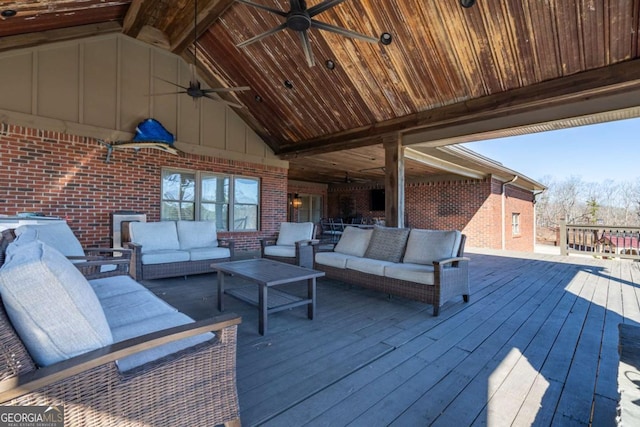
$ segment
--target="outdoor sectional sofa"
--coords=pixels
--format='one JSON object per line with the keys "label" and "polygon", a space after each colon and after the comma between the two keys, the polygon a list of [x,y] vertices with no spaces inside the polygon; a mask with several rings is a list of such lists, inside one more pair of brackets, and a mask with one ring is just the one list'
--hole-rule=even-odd
{"label": "outdoor sectional sofa", "polygon": [[222,262],[231,260],[234,255],[234,242],[230,239],[218,239],[215,223],[210,221],[162,221],[158,222],[133,222],[129,224],[129,229],[131,240],[127,245],[133,250],[132,259],[132,275],[137,280],[145,280],[214,272],[210,265],[214,262]]}
{"label": "outdoor sectional sofa", "polygon": [[425,230],[421,229],[405,229],[376,226],[372,229],[363,229],[355,227],[347,227],[332,251],[316,249],[314,269],[326,272],[326,277],[336,279],[343,282],[377,290],[393,295],[404,297],[433,305],[433,315],[437,317],[440,308],[445,302],[456,296],[462,296],[466,303],[469,299],[469,280],[468,269],[469,259],[463,256],[466,236],[458,231]]}
{"label": "outdoor sectional sofa", "polygon": [[[231,314],[196,322],[163,301],[129,276],[116,269],[111,276],[87,280],[80,265],[71,263],[62,253],[38,239],[35,233],[23,233],[12,243],[12,234],[3,232],[0,250],[0,406],[42,406],[64,411],[64,424],[69,426],[218,425],[240,425],[235,372],[236,334],[240,318]],[[90,263],[100,263],[96,257]]]}

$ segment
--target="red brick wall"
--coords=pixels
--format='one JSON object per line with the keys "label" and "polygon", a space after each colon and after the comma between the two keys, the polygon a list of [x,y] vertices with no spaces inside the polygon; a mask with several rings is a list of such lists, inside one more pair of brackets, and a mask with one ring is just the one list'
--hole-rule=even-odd
{"label": "red brick wall", "polygon": [[261,178],[261,232],[220,233],[220,237],[234,237],[238,250],[255,250],[259,248],[258,237],[273,235],[286,216],[287,170],[283,168],[183,153],[176,156],[151,149],[113,151],[110,163],[105,163],[107,149],[94,139],[3,124],[0,128],[0,214],[13,215],[22,212],[37,212],[66,218],[71,228],[84,246],[110,246],[110,213],[119,210],[132,210],[147,213],[147,221],[158,221],[160,214],[160,197],[161,167],[167,167],[243,175]]}
{"label": "red brick wall", "polygon": [[[501,198],[502,182],[495,179],[475,180],[470,179],[437,182],[407,183],[405,189],[405,219],[408,226],[417,228],[434,229],[458,229],[467,235],[467,246],[472,247],[480,247],[498,249],[502,247],[502,227],[501,222],[502,202]],[[533,196],[530,192],[511,186],[506,186],[505,215],[506,249],[525,251],[533,251]],[[329,216],[342,216],[344,200],[349,199],[357,214],[367,217],[384,217],[384,211],[370,211],[370,191],[372,187],[360,185],[347,187],[329,187]],[[520,236],[511,236],[511,212],[520,212]]]}

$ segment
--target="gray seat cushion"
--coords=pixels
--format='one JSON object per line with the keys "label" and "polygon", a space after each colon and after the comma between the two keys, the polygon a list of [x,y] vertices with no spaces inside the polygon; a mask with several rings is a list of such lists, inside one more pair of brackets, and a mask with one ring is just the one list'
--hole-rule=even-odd
{"label": "gray seat cushion", "polygon": [[284,257],[295,258],[295,245],[272,245],[270,246],[265,246],[264,251],[265,255]]}
{"label": "gray seat cushion", "polygon": [[175,262],[181,262],[190,260],[190,256],[189,252],[185,250],[173,249],[167,249],[163,250],[158,250],[147,252],[143,251],[141,259],[142,264],[146,265],[155,264],[161,264]]}
{"label": "gray seat cushion", "polygon": [[[118,342],[168,328],[193,323],[192,319],[182,313],[174,312],[144,319],[137,322],[114,328],[113,333],[114,341]],[[116,362],[120,371],[127,371],[163,357],[207,341],[215,337],[214,333],[206,333],[159,346],[121,359]]]}
{"label": "gray seat cushion", "polygon": [[314,223],[310,222],[296,223],[286,222],[281,223],[276,245],[280,246],[283,245],[294,245],[296,241],[308,240],[313,238]]}
{"label": "gray seat cushion", "polygon": [[318,264],[342,269],[346,269],[347,262],[348,260],[356,257],[352,255],[347,255],[342,253],[332,252],[318,252],[315,256],[315,262]]}
{"label": "gray seat cushion", "polygon": [[6,261],[0,271],[0,291],[5,307],[13,325],[35,362],[41,366],[46,366],[113,343],[111,331],[99,301],[91,286],[77,268],[61,253],[41,241],[34,241],[23,245],[9,245]]}
{"label": "gray seat cushion", "polygon": [[394,263],[394,264],[386,266],[384,270],[384,274],[386,277],[428,285],[434,285],[434,269],[433,265],[414,264],[402,263]]}
{"label": "gray seat cushion", "polygon": [[195,248],[188,250],[191,262],[192,261],[209,260],[225,258],[230,258],[231,254],[229,248],[217,247],[205,247],[203,248]]}
{"label": "gray seat cushion", "polygon": [[82,246],[66,222],[56,222],[49,224],[27,224],[17,227],[15,231],[16,235],[19,236],[29,231],[35,231],[35,238],[54,248],[66,256],[85,256]]}
{"label": "gray seat cushion", "polygon": [[377,260],[368,258],[363,258],[355,257],[347,260],[346,267],[349,269],[359,271],[366,273],[373,274],[379,276],[384,276],[384,270],[386,266],[394,264],[392,262],[388,261]]}
{"label": "gray seat cushion", "polygon": [[165,314],[177,312],[175,308],[154,295],[153,293],[146,289],[143,289],[135,291],[106,297],[99,300],[110,328],[112,329],[143,320]]}
{"label": "gray seat cushion", "polygon": [[127,275],[119,275],[110,277],[89,280],[89,283],[99,299],[110,297],[140,290],[145,290],[146,288]]}

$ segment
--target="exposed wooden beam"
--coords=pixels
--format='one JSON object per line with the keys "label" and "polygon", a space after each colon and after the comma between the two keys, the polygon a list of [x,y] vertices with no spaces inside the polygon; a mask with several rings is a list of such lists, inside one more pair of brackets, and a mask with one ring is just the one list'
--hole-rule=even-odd
{"label": "exposed wooden beam", "polygon": [[[181,55],[194,40],[194,9],[195,1],[183,2],[181,7],[175,2],[164,0],[133,0],[123,21],[123,32],[127,35],[138,39],[144,27],[152,27],[169,37],[169,51]],[[198,0],[197,33],[197,37],[208,29],[235,0]]]}
{"label": "exposed wooden beam", "polygon": [[[508,127],[513,116],[530,123],[539,123],[542,118],[540,113],[553,107],[564,111],[554,111],[555,115],[566,114],[566,117],[555,117],[555,119],[575,117],[579,115],[576,111],[586,114],[586,107],[590,108],[592,114],[630,107],[629,103],[638,103],[637,98],[628,94],[640,89],[640,60],[633,60],[544,82],[481,98],[474,99],[373,124],[369,126],[349,130],[281,147],[276,154],[285,159],[359,147],[381,143],[383,139],[392,138],[394,134],[403,133],[403,145],[409,145],[424,142],[423,136],[411,137],[424,132],[446,129],[448,138],[466,134],[465,126],[482,123],[494,120],[494,126]],[[577,111],[573,106],[581,106]]]}
{"label": "exposed wooden beam", "polygon": [[404,186],[405,182],[404,169],[404,149],[399,138],[394,140],[390,138],[384,141],[385,159],[385,224],[388,226],[402,228],[404,227]]}
{"label": "exposed wooden beam", "polygon": [[[198,36],[208,29],[227,9],[227,8],[233,4],[235,0],[198,0],[197,35]],[[177,36],[171,39],[171,51],[177,54],[182,53],[194,41],[193,14],[190,21],[177,23],[179,29],[181,30],[176,32]]]}
{"label": "exposed wooden beam", "polygon": [[120,24],[116,22],[104,22],[106,23],[91,24],[71,27],[62,29],[50,30],[40,32],[21,34],[22,35],[0,37],[0,52],[12,49],[25,48],[32,47],[48,43],[77,39],[115,32],[119,32],[123,29]]}

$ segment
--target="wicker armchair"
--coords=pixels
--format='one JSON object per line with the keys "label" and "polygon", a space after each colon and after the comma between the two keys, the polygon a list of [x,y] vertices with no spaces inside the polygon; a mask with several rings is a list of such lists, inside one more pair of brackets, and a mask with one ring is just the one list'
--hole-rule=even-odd
{"label": "wicker armchair", "polygon": [[319,240],[314,239],[316,232],[316,225],[310,222],[300,223],[293,223],[285,222],[281,224],[278,236],[259,239],[261,247],[261,257],[296,265],[308,268],[312,268],[314,263],[314,251],[313,246],[319,243]]}
{"label": "wicker armchair", "polygon": [[[0,304],[0,405],[23,405],[64,406],[65,426],[142,426],[215,425],[240,426],[240,420],[235,377],[236,329],[241,320],[231,314],[166,330],[125,341],[43,368],[36,367],[8,319],[4,309]],[[115,361],[131,354],[175,340],[199,334],[214,330],[217,339],[174,355],[170,358],[151,363],[123,376],[117,369]]]}
{"label": "wicker armchair", "polygon": [[[230,313],[210,319],[173,327],[115,343],[44,367],[37,366],[14,328],[0,298],[0,406],[62,406],[65,426],[142,426],[213,425],[240,426],[240,420],[236,381],[236,364],[237,326],[241,321],[240,317]],[[212,331],[215,337],[199,344],[123,372],[118,369],[116,361],[152,348]],[[13,238],[11,233],[5,230],[0,241],[0,267],[5,262],[5,250]],[[98,269],[112,261],[94,259],[85,262]],[[104,274],[117,275],[118,270]]]}

